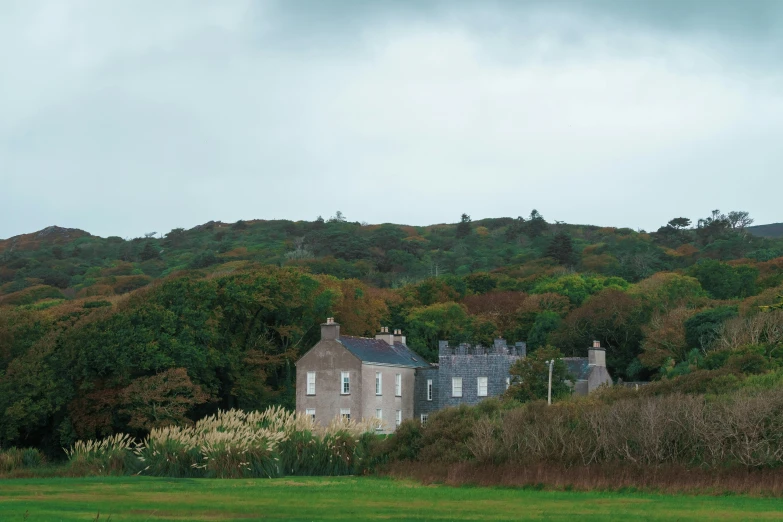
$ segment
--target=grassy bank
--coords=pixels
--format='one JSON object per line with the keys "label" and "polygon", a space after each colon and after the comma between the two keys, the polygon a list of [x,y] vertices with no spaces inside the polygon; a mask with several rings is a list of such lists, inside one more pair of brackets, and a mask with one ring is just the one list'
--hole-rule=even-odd
{"label": "grassy bank", "polygon": [[570,519],[578,515],[583,520],[624,519],[634,517],[641,520],[778,519],[783,509],[783,500],[743,497],[698,497],[639,494],[557,492],[492,488],[456,488],[440,485],[421,486],[417,483],[387,479],[349,477],[221,480],[125,477],[119,478],[51,479],[24,479],[3,481],[0,491],[0,520],[58,521],[106,520],[118,521],[147,520],[340,520],[344,519],[453,520]]}

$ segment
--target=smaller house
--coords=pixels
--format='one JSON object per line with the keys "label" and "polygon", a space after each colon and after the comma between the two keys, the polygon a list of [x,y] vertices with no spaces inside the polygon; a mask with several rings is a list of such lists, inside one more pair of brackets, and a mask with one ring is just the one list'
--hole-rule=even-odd
{"label": "smaller house", "polygon": [[581,395],[586,395],[592,392],[600,386],[605,384],[611,386],[613,381],[606,367],[605,349],[600,347],[600,341],[594,341],[592,347],[588,349],[588,357],[569,357],[563,358],[569,374],[575,378],[575,381],[571,383],[574,394]]}

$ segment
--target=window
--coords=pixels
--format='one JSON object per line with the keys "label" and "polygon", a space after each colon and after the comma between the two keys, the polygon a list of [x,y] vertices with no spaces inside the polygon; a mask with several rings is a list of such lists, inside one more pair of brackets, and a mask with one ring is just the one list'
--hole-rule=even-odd
{"label": "window", "polygon": [[307,372],[307,395],[315,395],[315,379],[316,375],[315,372]]}
{"label": "window", "polygon": [[462,397],[462,377],[452,377],[452,397]]}
{"label": "window", "polygon": [[350,409],[347,409],[343,408],[345,409],[340,409],[340,415],[341,419],[346,420],[350,420]]}
{"label": "window", "polygon": [[382,376],[381,372],[376,372],[375,381],[376,395],[382,395]]}
{"label": "window", "polygon": [[381,430],[383,429],[382,416],[382,409],[376,409],[375,418],[379,421],[376,430]]}
{"label": "window", "polygon": [[487,397],[487,377],[478,377],[477,382],[477,395],[480,397]]}
{"label": "window", "polygon": [[402,383],[401,374],[396,374],[395,377],[395,394],[398,398],[399,397],[401,396],[402,388]]}
{"label": "window", "polygon": [[312,420],[313,421],[315,421],[315,409],[306,409],[306,416]]}
{"label": "window", "polygon": [[395,426],[399,426],[401,424],[402,420],[402,414],[401,410],[396,410],[396,413]]}
{"label": "window", "polygon": [[426,423],[428,420],[428,414],[421,414],[421,425],[426,424]]}
{"label": "window", "polygon": [[507,390],[510,386],[511,382],[511,378],[509,377],[507,377],[506,380],[506,388]]}
{"label": "window", "polygon": [[341,394],[349,394],[350,392],[350,379],[349,372],[341,372],[341,381],[342,385],[341,390]]}
{"label": "window", "polygon": [[433,398],[433,382],[430,378],[430,380],[427,380],[427,400],[432,402]]}

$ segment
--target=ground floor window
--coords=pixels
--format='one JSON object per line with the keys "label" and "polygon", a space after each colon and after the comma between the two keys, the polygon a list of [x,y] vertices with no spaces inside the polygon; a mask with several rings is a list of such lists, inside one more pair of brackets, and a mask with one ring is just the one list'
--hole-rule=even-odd
{"label": "ground floor window", "polygon": [[306,416],[309,418],[313,421],[315,420],[315,416],[316,410],[314,409],[306,409]]}
{"label": "ground floor window", "polygon": [[452,397],[462,397],[462,377],[452,377]]}
{"label": "ground floor window", "polygon": [[396,414],[395,425],[398,426],[401,424],[402,418],[401,410],[396,410]]}
{"label": "ground floor window", "polygon": [[426,424],[426,423],[428,419],[428,414],[421,414],[421,425]]}
{"label": "ground floor window", "polygon": [[477,395],[480,397],[487,397],[488,381],[487,377],[478,377],[477,382]]}
{"label": "ground floor window", "polygon": [[340,409],[340,417],[345,420],[350,420],[351,416],[350,411],[350,409],[342,408],[344,409]]}

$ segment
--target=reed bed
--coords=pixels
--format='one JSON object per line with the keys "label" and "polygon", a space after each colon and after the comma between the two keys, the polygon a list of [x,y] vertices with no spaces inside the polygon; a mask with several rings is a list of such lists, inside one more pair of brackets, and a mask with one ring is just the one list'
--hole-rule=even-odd
{"label": "reed bed", "polygon": [[113,474],[134,474],[165,477],[202,477],[235,478],[277,477],[287,475],[343,475],[356,473],[373,437],[377,421],[359,422],[336,420],[326,426],[319,426],[304,414],[292,412],[279,407],[272,407],[263,411],[245,412],[237,410],[221,411],[214,415],[203,418],[191,426],[169,426],[152,429],[148,436],[140,441],[125,435],[118,435],[97,441],[79,442],[65,452],[73,466],[92,466],[95,472]]}

